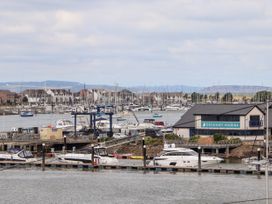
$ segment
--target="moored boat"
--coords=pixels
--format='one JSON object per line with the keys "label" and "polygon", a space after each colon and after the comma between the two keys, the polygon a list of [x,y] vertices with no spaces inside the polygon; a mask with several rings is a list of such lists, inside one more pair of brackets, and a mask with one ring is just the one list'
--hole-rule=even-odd
{"label": "moored boat", "polygon": [[154,113],[153,116],[153,118],[161,118],[162,116],[162,114],[156,113]]}
{"label": "moored boat", "polygon": [[29,162],[33,162],[37,161],[37,160],[30,151],[23,150],[19,149],[10,149],[6,152],[0,152],[0,160],[16,161]]}
{"label": "moored boat", "polygon": [[[187,148],[182,148],[168,147],[163,149],[163,152],[159,155],[161,156],[156,157],[153,159],[153,163],[151,162],[152,165],[159,166],[167,166],[188,167],[193,167],[193,168],[198,166],[198,153],[191,149]],[[213,156],[203,156],[205,155],[201,156],[201,165],[203,166],[212,165],[220,163],[223,159]]]}
{"label": "moored boat", "polygon": [[[59,161],[69,163],[91,163],[92,161],[92,154],[90,153],[68,153],[66,154],[62,154],[56,155]],[[101,147],[95,147],[95,152],[94,156],[95,162],[96,164],[109,165],[114,165],[118,164],[118,160],[114,157],[106,152],[106,149]]]}
{"label": "moored boat", "polygon": [[119,121],[126,121],[128,119],[121,117],[117,117],[116,120]]}
{"label": "moored boat", "polygon": [[21,117],[32,117],[34,115],[32,111],[21,111],[20,114]]}
{"label": "moored boat", "polygon": [[[74,123],[73,125],[72,121],[65,119],[61,119],[63,120],[58,120],[56,123],[56,128],[62,129],[65,132],[73,132],[74,130]],[[82,130],[83,127],[80,125],[76,125],[76,130],[78,131]]]}

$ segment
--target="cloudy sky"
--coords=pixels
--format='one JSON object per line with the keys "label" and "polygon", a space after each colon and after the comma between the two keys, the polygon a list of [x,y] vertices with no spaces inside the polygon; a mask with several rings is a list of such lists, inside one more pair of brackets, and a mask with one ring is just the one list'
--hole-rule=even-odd
{"label": "cloudy sky", "polygon": [[248,85],[261,85],[272,86],[272,0],[266,0],[61,0],[57,1],[45,0],[1,0],[0,9],[0,81],[27,81],[60,80],[76,81],[91,84],[116,84],[129,86],[138,85],[181,85],[202,86],[231,84]]}

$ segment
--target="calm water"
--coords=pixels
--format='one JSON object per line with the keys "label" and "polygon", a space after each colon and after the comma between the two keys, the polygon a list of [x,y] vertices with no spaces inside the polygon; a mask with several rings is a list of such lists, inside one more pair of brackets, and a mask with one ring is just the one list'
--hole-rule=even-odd
{"label": "calm water", "polygon": [[[32,127],[41,127],[50,125],[55,126],[57,120],[62,119],[68,119],[72,121],[74,120],[70,114],[39,114],[32,117],[21,117],[18,115],[4,116],[0,116],[0,131],[9,131],[14,127],[18,128],[19,127],[25,128]],[[169,112],[165,111],[164,112],[160,112],[163,116],[162,118],[158,118],[157,120],[161,120],[166,122],[169,125],[171,125],[178,121],[180,117],[184,114],[184,112],[168,111]],[[142,121],[147,118],[152,118],[153,113],[149,112],[136,112],[136,114],[140,122],[144,122]],[[136,123],[136,121],[134,117],[130,114],[123,116],[131,123]],[[86,117],[86,120],[89,121],[89,117]],[[115,120],[114,118],[114,122],[116,122]]]}
{"label": "calm water", "polygon": [[[36,170],[8,170],[0,172],[0,190],[1,194],[0,203],[66,203],[94,203],[98,204],[111,203],[125,204],[132,203],[152,203],[156,204],[161,203],[204,204],[215,204],[252,199],[264,198],[265,194],[265,182],[264,177],[258,178],[257,176],[235,175],[225,175],[205,174],[199,175],[195,173],[176,173],[178,174],[162,173],[157,174],[151,173],[144,174],[140,172],[112,171],[87,172],[81,171],[47,171],[43,172]],[[265,203],[265,201],[256,201],[254,202],[244,202],[247,203]]]}

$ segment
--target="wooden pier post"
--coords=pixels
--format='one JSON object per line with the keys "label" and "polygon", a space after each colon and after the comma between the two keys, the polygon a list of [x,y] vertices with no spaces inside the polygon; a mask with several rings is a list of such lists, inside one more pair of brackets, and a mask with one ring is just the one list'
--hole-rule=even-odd
{"label": "wooden pier post", "polygon": [[[258,162],[259,162],[261,158],[260,149],[260,148],[257,149],[258,155]],[[257,167],[258,174],[259,172],[260,174],[260,164],[257,164],[256,168]]]}
{"label": "wooden pier post", "polygon": [[201,148],[202,147],[198,146],[198,172],[201,172]]}
{"label": "wooden pier post", "polygon": [[42,143],[42,171],[45,171],[45,143]]}
{"label": "wooden pier post", "polygon": [[143,148],[143,165],[145,169],[146,167],[146,145],[144,145]]}
{"label": "wooden pier post", "polygon": [[64,149],[66,152],[67,148],[67,143],[66,139],[67,141],[66,135],[63,136],[64,142]]}
{"label": "wooden pier post", "polygon": [[146,166],[146,150],[145,139],[143,136],[142,140],[142,144],[143,158],[143,165],[145,169]]}
{"label": "wooden pier post", "polygon": [[92,144],[91,147],[92,154],[91,152],[92,156],[91,160],[92,158],[92,165],[95,166],[94,155],[95,153],[94,148],[94,144]]}

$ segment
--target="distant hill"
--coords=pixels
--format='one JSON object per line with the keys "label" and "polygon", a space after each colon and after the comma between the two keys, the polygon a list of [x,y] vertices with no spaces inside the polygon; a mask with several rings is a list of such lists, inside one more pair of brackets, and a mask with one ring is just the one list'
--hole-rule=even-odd
{"label": "distant hill", "polygon": [[77,82],[59,81],[43,81],[41,82],[4,82],[0,83],[0,89],[3,90],[10,90],[16,92],[21,92],[27,89],[41,89],[46,88],[65,89],[69,89],[74,92],[78,91],[85,88],[99,88],[110,89],[110,90],[114,89],[114,86],[102,85],[89,85]]}
{"label": "distant hill", "polygon": [[197,92],[201,90],[203,88],[199,87],[196,87],[180,85],[172,85],[170,86],[142,86],[126,87],[130,90],[134,92],[184,92],[188,93]]}
{"label": "distant hill", "polygon": [[180,85],[162,86],[129,86],[131,87],[108,85],[93,85],[76,82],[62,81],[53,81],[47,80],[49,81],[35,82],[0,82],[0,90],[9,90],[15,92],[21,92],[27,89],[37,89],[50,88],[69,89],[74,92],[76,92],[84,88],[84,87],[88,89],[93,88],[98,88],[96,89],[102,88],[108,90],[115,90],[128,89],[134,92],[142,93],[143,92],[179,92],[190,93],[194,92],[205,93],[213,93],[217,92],[224,93],[228,92],[237,93],[255,93],[259,91],[266,90],[272,91],[272,87],[258,86],[251,86],[229,85],[216,86],[206,87],[197,87]]}
{"label": "distant hill", "polygon": [[202,88],[201,87],[181,86],[183,85],[173,86],[135,86],[131,87],[107,85],[95,85],[85,84],[77,82],[59,81],[44,81],[40,82],[4,82],[0,83],[0,89],[4,89],[9,90],[16,92],[21,92],[27,89],[31,89],[52,88],[60,88],[69,89],[74,92],[78,91],[84,88],[101,88],[109,90],[124,89],[128,89],[134,92],[190,92],[198,91]]}
{"label": "distant hill", "polygon": [[272,89],[271,87],[261,86],[251,86],[233,85],[219,85],[221,86],[216,86],[206,87],[200,90],[200,92],[205,93],[216,93],[214,92],[224,93],[228,92],[235,93],[255,93],[259,91],[267,90],[268,91],[272,91]]}

